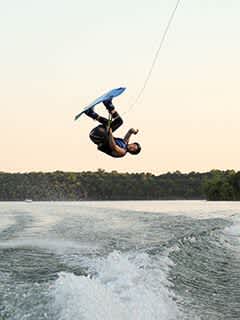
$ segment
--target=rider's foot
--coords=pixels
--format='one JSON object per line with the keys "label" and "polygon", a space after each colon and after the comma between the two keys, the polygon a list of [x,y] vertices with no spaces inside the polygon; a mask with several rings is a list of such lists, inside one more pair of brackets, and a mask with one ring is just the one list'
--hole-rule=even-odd
{"label": "rider's foot", "polygon": [[95,114],[94,108],[91,108],[87,110],[86,109],[85,114],[93,119],[96,119],[98,115],[97,114],[96,112]]}
{"label": "rider's foot", "polygon": [[104,101],[103,102],[103,103],[108,111],[111,112],[115,109],[114,105],[112,103],[112,99]]}

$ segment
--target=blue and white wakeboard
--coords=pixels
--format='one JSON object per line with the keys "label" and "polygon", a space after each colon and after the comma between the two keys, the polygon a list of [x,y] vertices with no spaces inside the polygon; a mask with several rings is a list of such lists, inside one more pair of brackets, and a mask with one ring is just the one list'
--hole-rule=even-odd
{"label": "blue and white wakeboard", "polygon": [[79,114],[75,116],[75,120],[76,120],[89,109],[90,109],[97,105],[98,104],[108,100],[110,100],[120,95],[124,92],[126,88],[122,87],[118,87],[120,88],[113,89],[101,96],[96,99],[82,110]]}

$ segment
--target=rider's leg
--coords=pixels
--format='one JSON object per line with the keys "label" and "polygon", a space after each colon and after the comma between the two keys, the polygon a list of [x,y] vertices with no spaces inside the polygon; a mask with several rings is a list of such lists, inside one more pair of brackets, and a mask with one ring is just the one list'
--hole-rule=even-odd
{"label": "rider's leg", "polygon": [[96,120],[105,126],[109,125],[108,124],[108,120],[105,118],[100,116],[91,108],[92,109],[87,109],[89,110],[85,111],[85,114],[89,117],[94,120]]}
{"label": "rider's leg", "polygon": [[111,100],[106,100],[108,101],[104,101],[103,103],[108,111],[111,115],[114,120],[113,120],[111,124],[111,128],[113,132],[119,128],[123,123],[123,121],[121,117],[120,117],[118,113],[115,109],[114,105],[113,105]]}

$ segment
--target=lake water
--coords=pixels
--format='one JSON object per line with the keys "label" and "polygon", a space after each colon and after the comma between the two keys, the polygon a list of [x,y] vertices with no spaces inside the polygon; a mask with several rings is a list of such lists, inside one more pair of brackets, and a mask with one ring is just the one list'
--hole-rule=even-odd
{"label": "lake water", "polygon": [[63,320],[196,320],[225,320],[240,319],[240,203],[235,202],[175,201],[125,201],[123,202],[5,202],[0,203],[0,320],[23,320],[27,319],[36,320],[44,319]]}

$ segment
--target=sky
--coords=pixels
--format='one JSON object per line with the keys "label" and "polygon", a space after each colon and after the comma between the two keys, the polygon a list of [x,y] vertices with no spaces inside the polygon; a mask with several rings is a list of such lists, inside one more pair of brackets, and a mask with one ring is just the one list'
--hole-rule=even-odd
{"label": "sky", "polygon": [[[20,0],[0,1],[0,106],[1,110],[0,125],[0,171],[11,172],[50,171],[94,171],[100,168],[109,171],[116,170],[120,172],[151,172],[155,174],[179,170],[183,172],[197,171],[204,172],[213,169],[229,169],[240,170],[240,141],[239,137],[240,119],[240,41],[240,0],[182,0],[161,51],[151,78],[141,98],[133,109],[129,110],[144,82],[176,0],[124,0],[120,1],[108,0]],[[139,128],[139,134],[133,137],[132,142],[137,141],[142,145],[142,153],[136,156],[129,155],[120,159],[114,159],[98,151],[89,138],[89,132],[97,123],[84,116],[74,123],[73,118],[85,106],[104,92],[119,86],[127,86],[126,93],[114,100],[117,111],[123,114],[124,124],[115,134],[121,138],[130,127]],[[106,116],[105,108],[101,105],[96,108],[97,112]]]}

